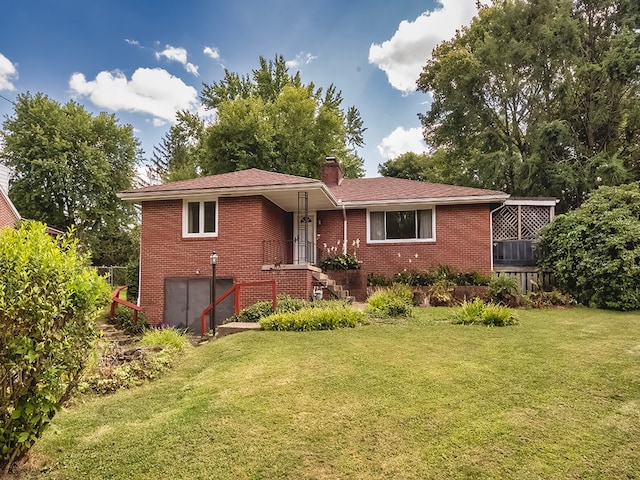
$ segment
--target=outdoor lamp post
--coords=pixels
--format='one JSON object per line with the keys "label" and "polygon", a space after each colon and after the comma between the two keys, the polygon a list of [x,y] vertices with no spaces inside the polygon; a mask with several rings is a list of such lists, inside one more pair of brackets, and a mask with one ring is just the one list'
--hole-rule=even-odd
{"label": "outdoor lamp post", "polygon": [[210,263],[212,267],[211,293],[211,306],[212,304],[210,319],[210,329],[215,332],[215,312],[216,304],[215,306],[216,292],[215,284],[216,274],[216,267],[218,259],[218,256],[214,250],[210,256]]}

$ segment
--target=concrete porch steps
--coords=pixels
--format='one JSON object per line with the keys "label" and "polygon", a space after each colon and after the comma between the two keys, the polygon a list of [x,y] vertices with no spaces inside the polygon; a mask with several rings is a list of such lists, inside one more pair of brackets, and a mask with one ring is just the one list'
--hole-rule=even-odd
{"label": "concrete porch steps", "polygon": [[237,333],[254,330],[260,330],[261,328],[258,323],[250,322],[233,322],[225,324],[216,326],[216,338],[220,338],[229,335]]}
{"label": "concrete porch steps", "polygon": [[317,281],[337,298],[347,300],[351,302],[354,302],[354,297],[349,295],[349,291],[342,286],[338,284],[326,274],[321,272],[313,272],[312,274],[314,279]]}

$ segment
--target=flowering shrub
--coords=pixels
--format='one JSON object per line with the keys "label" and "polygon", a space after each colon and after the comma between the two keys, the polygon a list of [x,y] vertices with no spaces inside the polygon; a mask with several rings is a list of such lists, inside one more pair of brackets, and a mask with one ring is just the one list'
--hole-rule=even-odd
{"label": "flowering shrub", "polygon": [[320,266],[324,271],[331,270],[347,270],[358,269],[360,268],[360,264],[355,255],[347,254],[341,254],[325,258],[320,264]]}

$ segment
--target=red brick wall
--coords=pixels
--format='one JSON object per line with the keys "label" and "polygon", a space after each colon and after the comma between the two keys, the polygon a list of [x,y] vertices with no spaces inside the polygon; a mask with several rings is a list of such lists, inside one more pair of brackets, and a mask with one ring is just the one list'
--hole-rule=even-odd
{"label": "red brick wall", "polygon": [[[214,249],[219,257],[216,272],[217,277],[233,278],[237,282],[245,282],[276,279],[278,292],[307,298],[311,289],[311,272],[271,271],[263,272],[263,239],[286,240],[291,228],[287,223],[291,221],[289,216],[277,206],[260,196],[234,198],[220,198],[218,210],[218,237],[208,238],[182,238],[182,200],[142,202],[141,304],[151,325],[162,322],[164,309],[164,282],[166,278],[188,278],[211,275],[209,256]],[[249,287],[241,293],[242,307],[270,297],[269,287]]]}
{"label": "red brick wall", "polygon": [[[436,242],[367,244],[366,219],[366,209],[347,210],[348,229],[347,234],[347,253],[355,254],[362,263],[361,270],[366,285],[366,275],[372,273],[383,274],[389,276],[402,271],[427,270],[444,264],[458,271],[477,271],[488,273],[491,269],[491,252],[490,209],[489,205],[436,206]],[[318,241],[320,247],[338,247],[334,253],[342,254],[343,232],[343,216],[341,211],[319,212]],[[362,292],[353,292],[358,297],[362,297]],[[352,245],[355,240],[359,240],[359,246]]]}
{"label": "red brick wall", "polygon": [[[157,324],[163,320],[164,304],[164,282],[166,278],[194,278],[211,275],[209,256],[214,249],[219,256],[216,274],[220,277],[232,278],[237,282],[245,282],[276,279],[278,292],[309,299],[312,289],[312,276],[309,270],[282,270],[262,271],[263,260],[263,240],[274,240],[289,244],[292,233],[292,216],[261,196],[234,198],[220,198],[218,212],[218,238],[182,238],[182,200],[142,202],[141,304],[150,323]],[[389,275],[406,270],[424,270],[445,264],[457,270],[490,272],[491,263],[490,214],[489,205],[441,206],[436,208],[436,243],[410,243],[366,244],[366,210],[347,210],[348,230],[348,253],[355,253],[362,262],[361,272],[366,285],[366,275],[373,272]],[[318,212],[318,246],[332,253],[342,253],[343,231],[343,214],[341,210]],[[270,296],[269,287],[250,287],[241,294],[243,307]],[[362,300],[363,292],[353,292]],[[355,240],[359,240],[359,246],[352,245]]]}
{"label": "red brick wall", "polygon": [[17,219],[12,209],[6,199],[4,195],[0,194],[0,229],[6,226],[13,227]]}

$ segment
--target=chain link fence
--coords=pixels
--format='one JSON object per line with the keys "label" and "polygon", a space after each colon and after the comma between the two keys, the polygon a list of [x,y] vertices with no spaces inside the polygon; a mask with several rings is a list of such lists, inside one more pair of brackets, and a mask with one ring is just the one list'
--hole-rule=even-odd
{"label": "chain link fence", "polygon": [[106,275],[109,283],[111,287],[122,286],[127,285],[126,275],[127,271],[127,267],[123,266],[96,266],[95,268],[99,274],[103,276]]}

